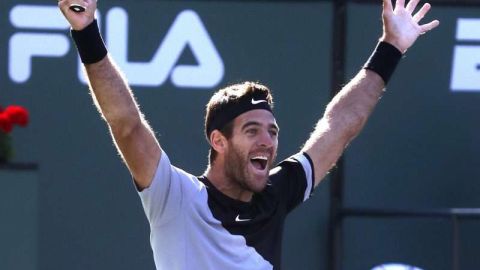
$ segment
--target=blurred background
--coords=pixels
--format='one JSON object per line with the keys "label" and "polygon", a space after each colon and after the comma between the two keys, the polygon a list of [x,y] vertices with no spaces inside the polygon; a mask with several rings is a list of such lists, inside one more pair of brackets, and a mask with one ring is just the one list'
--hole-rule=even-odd
{"label": "blurred background", "polygon": [[[370,269],[386,263],[400,263],[430,270],[457,269],[480,269],[480,181],[480,124],[480,1],[431,0],[433,8],[424,21],[439,19],[442,25],[419,39],[402,60],[381,101],[364,130],[349,147],[337,167],[315,191],[314,196],[289,216],[284,237],[283,269]],[[278,160],[286,158],[300,149],[333,94],[359,70],[369,56],[381,34],[381,1],[204,1],[104,0],[98,2],[98,18],[109,50],[127,77],[142,109],[173,164],[199,176],[206,169],[208,146],[203,134],[204,106],[214,91],[229,84],[249,80],[264,83],[274,91],[276,117],[281,129]],[[149,227],[129,173],[116,152],[106,126],[94,107],[79,66],[76,50],[69,36],[69,28],[53,1],[34,0],[1,0],[0,5],[0,106],[21,105],[30,111],[30,121],[26,127],[14,129],[9,135],[15,155],[0,168],[0,270],[155,269],[149,242]]]}

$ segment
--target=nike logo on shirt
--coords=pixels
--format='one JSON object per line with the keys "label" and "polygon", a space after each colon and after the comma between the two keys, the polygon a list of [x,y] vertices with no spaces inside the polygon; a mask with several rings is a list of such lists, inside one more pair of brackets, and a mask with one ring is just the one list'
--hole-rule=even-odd
{"label": "nike logo on shirt", "polygon": [[242,219],[241,220],[240,215],[237,215],[235,219],[236,222],[244,222],[252,220],[250,219]]}

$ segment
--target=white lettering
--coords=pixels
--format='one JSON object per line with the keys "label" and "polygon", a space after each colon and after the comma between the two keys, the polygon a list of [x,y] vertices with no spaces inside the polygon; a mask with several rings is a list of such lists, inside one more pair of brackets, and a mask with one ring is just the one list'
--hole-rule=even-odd
{"label": "white lettering", "polygon": [[[182,87],[192,87],[194,82],[199,87],[214,87],[220,82],[224,74],[224,65],[209,36],[203,24],[197,14],[190,9],[179,14],[172,27],[165,38],[166,44],[170,43],[180,45],[175,49],[172,45],[169,49],[165,49],[166,52],[170,51],[177,53],[176,60],[180,57],[182,50],[189,45],[199,64],[196,66],[178,65],[173,69],[171,79],[175,86]],[[161,60],[160,51],[157,57]]]}
{"label": "white lettering", "polygon": [[57,34],[25,33],[16,33],[11,38],[9,44],[9,75],[12,80],[17,83],[25,83],[31,77],[31,65],[33,57],[61,57],[67,54],[70,47],[70,43],[68,39],[65,35]]}
{"label": "white lettering", "polygon": [[[215,87],[222,80],[224,73],[224,67],[223,62],[200,18],[194,11],[190,10],[182,11],[175,19],[172,25],[169,29],[164,39],[153,56],[151,62],[132,62],[128,61],[128,14],[123,8],[113,8],[107,13],[106,24],[106,41],[109,51],[123,71],[131,85],[156,87],[162,85],[170,75],[173,84],[178,87],[205,88]],[[189,46],[193,53],[198,65],[177,65],[177,62],[187,46]],[[83,79],[85,81],[82,72],[79,72]]]}
{"label": "white lettering", "polygon": [[454,58],[453,63],[451,83],[451,87],[452,91],[480,91],[480,46],[468,46],[456,45],[454,51]]}
{"label": "white lettering", "polygon": [[66,30],[70,28],[68,22],[64,19],[59,11],[58,7],[54,6],[21,5],[18,5],[11,9],[10,16],[10,20],[11,24],[17,28],[40,29],[62,30]]}
{"label": "white lettering", "polygon": [[461,18],[457,20],[457,29],[456,36],[457,40],[468,41],[480,41],[480,19],[466,18]]}
{"label": "white lettering", "polygon": [[[62,57],[66,55],[70,48],[70,42],[66,36],[62,34],[48,33],[31,33],[22,32],[13,34],[9,41],[9,53],[8,70],[10,78],[17,83],[24,83],[30,78],[32,62],[34,57]],[[69,26],[65,19],[63,19],[56,6],[45,6],[17,5],[10,11],[10,21],[12,25],[18,28],[56,30],[67,30]]]}
{"label": "white lettering", "polygon": [[[461,91],[480,92],[480,45],[456,45],[454,49],[450,86],[451,90],[456,92]],[[468,19],[460,18],[457,22],[457,28],[456,37],[458,41],[480,41],[480,19]]]}
{"label": "white lettering", "polygon": [[[106,42],[110,52],[126,75],[131,85],[151,87],[157,87],[163,84],[169,78],[175,87],[186,88],[211,88],[219,84],[224,75],[224,67],[223,62],[198,14],[191,10],[186,10],[179,13],[168,30],[164,39],[149,62],[128,62],[128,15],[125,9],[117,7],[109,10],[106,17]],[[27,5],[17,5],[10,10],[10,23],[17,29],[37,30],[37,32],[16,32],[9,39],[9,56],[8,69],[11,80],[17,83],[25,83],[30,79],[32,72],[32,62],[34,57],[64,57],[73,46],[66,32],[70,27],[59,11],[57,6]],[[198,65],[181,65],[177,62],[188,46],[191,50]],[[81,82],[85,82],[81,64],[79,59],[78,76]],[[38,33],[38,30],[61,31],[64,33]],[[99,22],[101,16],[97,12],[97,19]]]}

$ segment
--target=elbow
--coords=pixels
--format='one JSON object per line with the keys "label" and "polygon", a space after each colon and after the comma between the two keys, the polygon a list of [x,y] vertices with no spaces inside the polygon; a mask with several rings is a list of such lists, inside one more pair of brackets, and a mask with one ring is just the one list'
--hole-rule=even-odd
{"label": "elbow", "polygon": [[367,113],[353,112],[351,116],[350,115],[351,121],[350,119],[351,132],[354,133],[354,136],[358,135],[365,125],[369,117],[369,114]]}
{"label": "elbow", "polygon": [[104,117],[108,124],[114,136],[118,138],[125,138],[129,136],[135,131],[135,129],[141,125],[141,116],[136,112],[131,114],[121,115],[114,115],[104,116]]}

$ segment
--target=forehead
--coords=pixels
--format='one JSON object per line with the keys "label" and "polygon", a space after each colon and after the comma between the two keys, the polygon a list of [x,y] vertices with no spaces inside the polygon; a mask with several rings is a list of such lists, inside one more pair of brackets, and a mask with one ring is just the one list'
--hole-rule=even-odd
{"label": "forehead", "polygon": [[234,128],[238,127],[242,128],[241,127],[247,123],[251,123],[254,122],[258,123],[262,125],[268,126],[272,125],[277,126],[276,120],[273,114],[270,112],[266,110],[262,109],[254,109],[256,110],[251,110],[244,113],[238,116],[234,119]]}

